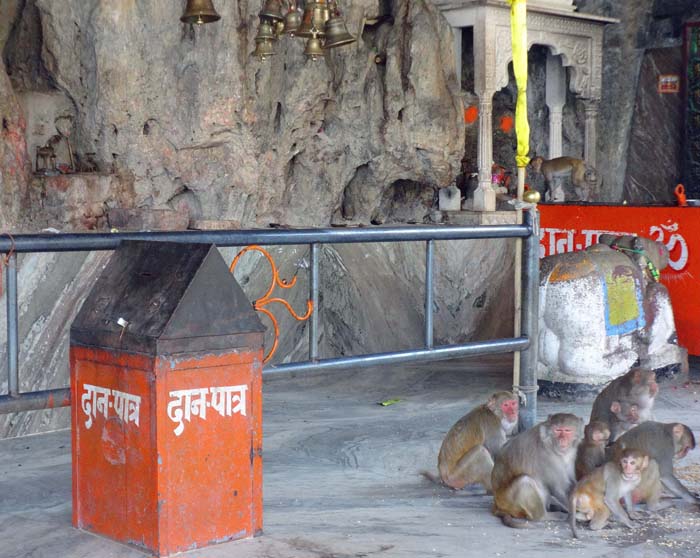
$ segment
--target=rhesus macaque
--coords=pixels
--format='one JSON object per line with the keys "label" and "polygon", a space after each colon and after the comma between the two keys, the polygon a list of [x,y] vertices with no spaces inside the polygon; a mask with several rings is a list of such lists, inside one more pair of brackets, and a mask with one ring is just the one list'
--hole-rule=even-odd
{"label": "rhesus macaque", "polygon": [[491,471],[493,467],[493,457],[506,441],[506,438],[515,432],[518,421],[519,402],[517,396],[510,392],[503,391],[493,394],[486,403],[473,409],[455,423],[444,438],[438,457],[439,479],[427,471],[421,473],[429,479],[455,489],[461,489],[468,484],[481,483],[489,492],[491,489]]}
{"label": "rhesus macaque", "polygon": [[[650,459],[649,465],[642,473],[640,484],[632,491],[632,504],[646,503],[647,509],[653,512],[663,509],[671,505],[670,503],[660,503],[663,488],[661,482],[659,467],[657,463],[654,459]],[[628,509],[631,519],[636,519],[636,511]],[[634,509],[637,509],[635,505]]]}
{"label": "rhesus macaque", "polygon": [[639,423],[652,419],[652,410],[655,398],[659,390],[654,371],[640,368],[634,368],[625,374],[613,380],[600,392],[594,401],[589,422],[600,421],[607,423],[611,428],[611,435],[616,423],[620,423],[620,418],[613,410],[615,402],[636,405],[636,413]]}
{"label": "rhesus macaque", "polygon": [[496,456],[492,474],[492,484],[494,496],[493,513],[501,518],[505,525],[517,528],[533,527],[531,520],[554,519],[548,508],[553,505],[563,510],[567,509],[568,495],[575,481],[574,463],[577,449],[583,433],[583,421],[574,415],[565,413],[558,413],[511,439]]}
{"label": "rhesus macaque", "polygon": [[606,454],[605,449],[608,443],[610,436],[610,431],[606,423],[598,421],[587,424],[584,430],[584,440],[578,447],[575,465],[576,480],[579,480],[606,462]]}
{"label": "rhesus macaque", "polygon": [[588,201],[586,193],[596,184],[597,178],[595,170],[589,166],[581,159],[569,157],[559,157],[547,160],[540,156],[535,156],[529,163],[533,170],[537,173],[543,173],[545,180],[545,193],[544,199],[549,191],[551,196],[552,181],[554,177],[566,176],[570,175],[572,183],[576,190],[578,196],[584,201]]}
{"label": "rhesus macaque", "polygon": [[700,503],[700,499],[680,483],[673,473],[673,459],[680,459],[686,455],[688,451],[695,448],[695,439],[693,433],[687,426],[680,423],[663,423],[648,421],[633,428],[619,438],[612,448],[613,459],[617,457],[622,450],[629,448],[639,449],[658,463],[661,484],[671,493],[687,502]]}
{"label": "rhesus macaque", "polygon": [[610,429],[610,437],[609,442],[611,443],[615,441],[623,434],[640,423],[639,405],[625,401],[613,401],[610,410],[612,414]]}
{"label": "rhesus macaque", "polygon": [[[579,481],[571,493],[569,502],[570,512],[569,518],[573,536],[577,538],[576,524],[577,512],[581,514],[580,519],[590,520],[590,530],[596,530],[603,529],[612,513],[615,517],[629,528],[633,527],[633,523],[627,513],[632,510],[632,492],[641,482],[642,472],[649,466],[649,457],[638,449],[624,449],[620,454],[618,458],[599,467]],[[625,501],[627,512],[621,507],[620,498]]]}

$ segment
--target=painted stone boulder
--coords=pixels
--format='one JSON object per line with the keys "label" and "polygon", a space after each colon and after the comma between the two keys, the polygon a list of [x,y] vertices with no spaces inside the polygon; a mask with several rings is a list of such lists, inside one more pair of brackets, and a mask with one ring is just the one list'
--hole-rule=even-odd
{"label": "painted stone boulder", "polygon": [[668,251],[663,244],[643,237],[601,235],[599,243],[581,251],[550,256],[541,260],[540,275],[540,296],[538,378],[545,391],[565,389],[564,386],[598,386],[626,372],[637,362],[642,366],[657,370],[682,364],[686,352],[677,345],[673,311],[667,289],[658,281],[659,273],[668,263]]}

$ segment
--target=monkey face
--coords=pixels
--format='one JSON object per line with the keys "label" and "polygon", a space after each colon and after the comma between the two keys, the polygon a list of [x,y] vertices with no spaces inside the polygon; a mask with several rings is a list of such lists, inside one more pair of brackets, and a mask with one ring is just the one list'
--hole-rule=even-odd
{"label": "monkey face", "polygon": [[613,401],[611,405],[610,410],[620,422],[637,425],[640,420],[639,407],[637,404],[624,401]]}
{"label": "monkey face", "polygon": [[639,481],[641,477],[641,472],[648,466],[648,457],[635,450],[626,450],[624,451],[619,463],[623,479],[626,481]]}
{"label": "monkey face", "polygon": [[590,443],[601,446],[605,446],[609,440],[611,433],[606,423],[599,421],[594,421],[585,427],[585,437]]}
{"label": "monkey face", "polygon": [[607,429],[603,430],[594,430],[592,437],[592,441],[598,445],[606,445],[610,437],[610,431]]}
{"label": "monkey face", "polygon": [[656,379],[655,371],[649,370],[636,369],[632,376],[632,383],[629,396],[629,399],[646,406],[650,403],[657,394],[659,389]]}
{"label": "monkey face", "polygon": [[517,421],[518,417],[519,408],[519,404],[517,399],[508,399],[501,402],[500,408],[504,416],[509,422],[513,422]]}
{"label": "monkey face", "polygon": [[539,173],[543,162],[543,158],[540,156],[539,156],[532,158],[529,164],[534,171],[535,172]]}
{"label": "monkey face", "polygon": [[559,448],[560,450],[564,451],[568,449],[572,444],[574,437],[575,432],[574,429],[568,426],[554,426],[552,430]]}

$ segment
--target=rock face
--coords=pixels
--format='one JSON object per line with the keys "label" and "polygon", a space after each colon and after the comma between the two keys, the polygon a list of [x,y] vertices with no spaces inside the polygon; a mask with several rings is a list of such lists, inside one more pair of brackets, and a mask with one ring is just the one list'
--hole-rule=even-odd
{"label": "rock face", "polygon": [[682,53],[679,47],[648,50],[645,54],[640,75],[640,84],[635,105],[631,133],[625,186],[623,196],[627,201],[635,203],[677,203],[672,190],[681,178],[681,158],[683,139],[683,101],[680,93],[661,94],[657,91],[658,77],[663,74],[682,75]]}
{"label": "rock face", "polygon": [[[42,106],[34,105],[30,141],[45,142],[52,113],[71,123],[70,138],[75,154],[94,153],[100,172],[31,179],[26,151],[18,153],[25,172],[22,183],[3,183],[17,200],[9,227],[36,230],[50,225],[63,231],[101,229],[118,209],[135,218],[140,208],[152,215],[171,208],[196,223],[229,222],[246,228],[279,224],[297,226],[422,222],[436,209],[437,190],[455,182],[464,146],[463,108],[453,71],[450,28],[430,2],[403,0],[388,8],[366,1],[343,6],[350,31],[357,34],[361,19],[370,18],[356,44],[330,53],[326,61],[306,62],[301,40],[282,39],[272,60],[263,63],[250,57],[260,3],[218,2],[221,22],[194,28],[180,24],[172,2],[27,1],[14,3],[17,12],[3,52],[12,82],[0,71],[1,104],[18,93],[27,102],[41,98]],[[321,251],[320,353],[327,357],[423,346],[424,244],[325,246]],[[20,258],[20,376],[22,390],[67,386],[68,327],[108,253],[27,255]],[[435,344],[512,335],[512,241],[468,241],[435,244]],[[280,294],[302,313],[308,296],[308,247],[270,248],[283,278],[299,277],[298,287]],[[308,348],[308,324],[297,322],[281,308],[271,308],[280,319],[281,344],[272,362],[306,359]],[[0,437],[67,426],[69,417],[64,410],[0,416]],[[266,290],[269,273],[265,260],[250,254],[235,272],[252,301]],[[0,302],[0,323],[4,323],[5,304]],[[235,250],[223,250],[229,262]],[[0,362],[7,358],[1,345]]]}
{"label": "rock face", "polygon": [[[449,27],[428,2],[396,2],[390,21],[365,28],[358,44],[330,53],[327,63],[305,61],[302,40],[279,40],[278,54],[265,63],[251,57],[259,3],[219,3],[220,22],[193,28],[180,23],[172,1],[158,0],[149,3],[57,2],[35,0],[36,10],[25,9],[24,18],[37,12],[43,44],[41,60],[52,80],[76,107],[74,141],[77,152],[93,152],[104,167],[116,161],[118,167],[133,174],[137,206],[170,207],[183,195],[193,196],[192,210],[213,219],[234,219],[249,227],[274,222],[295,225],[325,225],[345,207],[348,219],[367,221],[378,214],[384,194],[398,181],[415,181],[427,188],[448,186],[456,175],[463,143],[462,111],[449,61],[453,55]],[[377,16],[377,6],[370,2],[348,4],[345,17],[355,33],[363,16]],[[21,59],[13,69],[15,84],[26,87],[30,64]],[[374,63],[377,52],[387,57],[384,66]],[[15,51],[27,46],[19,37],[13,44]],[[37,40],[29,34],[24,41]]]}

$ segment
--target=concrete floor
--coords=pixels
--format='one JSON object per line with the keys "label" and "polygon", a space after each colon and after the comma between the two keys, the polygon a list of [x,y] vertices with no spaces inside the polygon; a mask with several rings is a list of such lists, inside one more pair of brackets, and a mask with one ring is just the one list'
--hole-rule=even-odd
{"label": "concrete floor", "polygon": [[[456,419],[495,390],[510,387],[510,359],[492,358],[403,368],[387,368],[291,378],[281,377],[266,380],[264,391],[264,535],[258,538],[222,544],[181,555],[188,558],[226,558],[474,557],[505,556],[524,558],[545,556],[654,558],[700,556],[700,512],[692,506],[680,506],[661,512],[661,518],[646,520],[632,532],[615,524],[596,534],[581,527],[581,540],[573,541],[565,522],[548,522],[535,531],[506,529],[490,512],[491,498],[478,489],[456,492],[433,485],[418,475],[419,469],[434,469],[441,438]],[[0,558],[143,558],[144,552],[71,528],[70,434],[65,431],[0,441]],[[700,374],[691,373],[690,380],[663,381],[655,410],[657,421],[683,421],[700,435]],[[678,463],[678,473],[690,490],[700,490],[700,448]],[[572,404],[539,399],[539,417],[561,410],[588,417],[591,402]],[[391,397],[402,401],[384,408],[376,403]]]}

